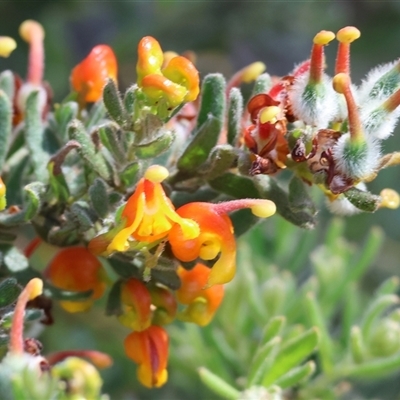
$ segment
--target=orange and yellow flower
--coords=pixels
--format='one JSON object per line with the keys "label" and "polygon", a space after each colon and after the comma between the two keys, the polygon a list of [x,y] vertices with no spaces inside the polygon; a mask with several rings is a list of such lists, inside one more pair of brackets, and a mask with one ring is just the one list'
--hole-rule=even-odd
{"label": "orange and yellow flower", "polygon": [[123,313],[118,318],[122,324],[136,331],[142,331],[148,328],[151,324],[152,315],[151,306],[151,296],[145,284],[138,279],[132,278],[122,284],[121,291],[121,304]]}
{"label": "orange and yellow flower", "polygon": [[44,274],[55,287],[68,291],[83,292],[91,290],[93,291],[89,299],[77,301],[60,301],[60,305],[67,311],[72,312],[79,312],[88,310],[92,305],[94,301],[102,296],[106,288],[103,269],[100,262],[89,250],[84,247],[68,247],[60,250],[50,262],[46,269]]}
{"label": "orange and yellow flower", "polygon": [[274,214],[276,209],[275,205],[272,201],[256,199],[244,199],[240,200],[234,200],[217,204],[198,202],[189,203],[181,207],[176,211],[181,217],[194,220],[199,226],[201,234],[191,239],[184,238],[184,233],[179,225],[174,225],[170,231],[168,238],[173,253],[177,259],[186,262],[194,261],[198,258],[205,260],[213,260],[219,255],[218,259],[213,266],[207,282],[207,286],[226,283],[233,279],[236,268],[236,244],[233,227],[230,219],[227,213],[233,211],[244,208],[250,208],[254,214],[260,217],[265,218]]}
{"label": "orange and yellow flower", "polygon": [[166,331],[160,326],[153,325],[143,331],[139,332],[133,332],[127,336],[124,342],[124,346],[127,356],[139,365],[137,372],[137,376],[140,382],[145,386],[149,388],[160,387],[167,381],[168,375],[167,368],[169,338]]}
{"label": "orange and yellow flower", "polygon": [[181,286],[176,292],[177,298],[180,303],[188,306],[179,314],[179,318],[184,321],[193,322],[201,326],[204,326],[210,323],[214,316],[223,299],[224,291],[223,285],[215,285],[211,287],[205,288],[208,281],[211,269],[202,264],[198,263],[191,270],[187,270],[180,266],[178,272],[181,282]]}
{"label": "orange and yellow flower", "polygon": [[92,252],[96,254],[109,254],[115,251],[125,251],[129,249],[129,240],[135,239],[140,242],[152,243],[165,238],[175,224],[181,227],[183,236],[187,239],[193,238],[199,235],[199,230],[197,224],[190,219],[183,218],[176,213],[174,207],[162,188],[161,182],[168,177],[168,170],[164,167],[154,165],[147,170],[144,176],[139,182],[134,193],[129,199],[121,215],[121,222],[116,228],[109,232],[93,239],[89,246]]}
{"label": "orange and yellow flower", "polygon": [[155,104],[163,99],[170,108],[174,108],[184,102],[194,101],[197,97],[199,93],[199,75],[197,70],[190,60],[182,56],[177,56],[170,58],[166,65],[164,65],[164,55],[160,46],[157,40],[150,36],[146,36],[139,42],[138,49],[137,76],[137,81],[138,85],[150,100]]}
{"label": "orange and yellow flower", "polygon": [[117,61],[113,51],[108,45],[96,45],[91,51],[87,57],[77,65],[74,68],[71,73],[70,80],[72,88],[79,94],[81,102],[97,102],[102,96],[103,88],[109,79],[117,80]]}

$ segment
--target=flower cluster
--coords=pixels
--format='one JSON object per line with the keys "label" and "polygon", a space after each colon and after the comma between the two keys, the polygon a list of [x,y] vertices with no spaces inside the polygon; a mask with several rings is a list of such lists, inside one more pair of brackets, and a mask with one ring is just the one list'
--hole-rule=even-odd
{"label": "flower cluster", "polygon": [[[336,61],[334,78],[330,78],[324,71],[325,67],[324,48],[335,38],[335,33],[328,31],[321,31],[314,38],[310,59],[297,66],[292,73],[276,82],[267,93],[260,93],[251,98],[247,106],[253,124],[245,128],[244,141],[253,154],[251,174],[272,174],[284,168],[289,168],[307,183],[320,185],[329,200],[328,205],[334,211],[345,214],[356,212],[360,209],[349,201],[346,194],[351,188],[357,188],[366,193],[365,183],[375,178],[380,169],[397,164],[395,154],[381,156],[381,142],[393,132],[400,113],[400,78],[398,62],[386,64],[371,71],[359,87],[351,82],[350,73],[350,44],[360,37],[360,31],[354,27],[345,27],[338,32],[336,36],[339,43]],[[386,191],[381,194],[380,207],[398,207],[394,191]]]}

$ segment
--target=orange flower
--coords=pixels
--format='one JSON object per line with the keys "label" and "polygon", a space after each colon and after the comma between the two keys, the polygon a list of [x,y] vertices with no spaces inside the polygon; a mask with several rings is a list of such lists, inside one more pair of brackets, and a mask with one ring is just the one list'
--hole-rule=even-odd
{"label": "orange flower", "polygon": [[199,235],[198,225],[193,220],[182,218],[175,212],[174,207],[166,195],[162,187],[161,183],[168,175],[168,169],[157,165],[154,165],[147,170],[144,176],[139,182],[134,193],[129,199],[121,215],[121,222],[116,228],[109,232],[95,238],[90,242],[89,246],[92,252],[96,254],[109,254],[114,251],[125,251],[129,249],[129,238],[133,238],[141,242],[151,243],[165,238],[172,227],[176,224],[181,227],[184,238],[193,238]]}
{"label": "orange flower", "polygon": [[146,285],[137,279],[132,278],[123,284],[121,290],[121,301],[123,314],[118,317],[119,321],[124,325],[136,331],[142,331],[150,327],[152,314],[151,309],[151,297]]}
{"label": "orange flower", "polygon": [[124,342],[124,346],[127,356],[139,365],[137,372],[137,376],[140,382],[145,386],[149,388],[158,387],[162,386],[167,380],[168,376],[167,368],[168,352],[168,348],[169,340],[166,331],[161,327],[153,325],[144,331],[140,332],[133,332],[127,336]]}
{"label": "orange flower", "polygon": [[274,203],[268,200],[252,199],[240,199],[216,204],[199,202],[189,203],[176,210],[181,217],[191,219],[198,223],[200,230],[200,235],[192,239],[188,239],[184,237],[182,229],[179,225],[174,225],[170,232],[168,237],[172,251],[176,258],[182,261],[187,262],[195,260],[199,257],[204,260],[212,260],[219,256],[212,269],[207,282],[207,286],[229,282],[234,277],[236,266],[236,244],[231,221],[227,213],[233,211],[244,208],[251,208],[253,214],[263,218],[269,217],[275,213],[276,208]]}
{"label": "orange flower", "polygon": [[97,102],[102,96],[103,88],[107,81],[110,78],[116,81],[117,77],[117,62],[113,51],[108,45],[96,45],[91,51],[87,57],[83,61],[73,68],[70,79],[73,90],[79,93],[80,99],[83,102]]}
{"label": "orange flower", "polygon": [[199,93],[199,75],[197,70],[190,60],[182,56],[171,57],[164,67],[164,55],[158,42],[153,37],[147,36],[140,41],[138,46],[137,79],[138,86],[141,87],[146,96],[155,104],[164,99],[168,107],[175,108],[183,102],[195,101]]}
{"label": "orange flower", "polygon": [[205,289],[208,281],[211,269],[202,264],[197,263],[193,269],[189,270],[179,267],[178,274],[181,280],[181,286],[176,292],[178,301],[183,304],[187,305],[186,309],[178,317],[184,321],[193,322],[201,326],[209,324],[222,301],[224,293],[224,289],[222,285],[215,285]]}
{"label": "orange flower", "polygon": [[63,290],[81,292],[92,290],[93,292],[89,299],[78,301],[60,301],[60,305],[67,311],[72,312],[79,312],[88,310],[92,305],[94,301],[102,296],[106,288],[106,284],[104,280],[102,265],[98,259],[84,247],[68,247],[60,250],[51,261],[45,271],[45,275],[53,285]]}

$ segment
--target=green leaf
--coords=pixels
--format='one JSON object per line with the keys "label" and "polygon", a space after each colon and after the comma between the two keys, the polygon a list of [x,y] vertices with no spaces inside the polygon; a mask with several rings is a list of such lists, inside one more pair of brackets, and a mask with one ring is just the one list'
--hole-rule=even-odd
{"label": "green leaf", "polygon": [[120,178],[125,187],[132,187],[138,180],[140,168],[140,164],[137,162],[133,162],[129,164],[128,164],[120,174]]}
{"label": "green leaf", "polygon": [[200,367],[198,371],[200,378],[205,385],[214,392],[225,399],[236,400],[240,398],[240,392],[233,387],[221,378],[213,373],[205,367]]}
{"label": "green leaf", "polygon": [[108,199],[107,186],[105,182],[100,178],[96,178],[91,186],[90,185],[89,192],[90,200],[93,208],[97,214],[101,218],[105,218],[108,213],[109,204]]}
{"label": "green leaf", "polygon": [[310,292],[306,294],[305,301],[305,306],[307,311],[307,315],[312,325],[317,326],[320,332],[319,352],[321,357],[322,367],[325,372],[329,374],[332,370],[333,366],[332,364],[333,354],[333,345],[332,340],[329,334],[327,326],[327,322],[319,304],[316,299],[314,293]]}
{"label": "green leaf", "polygon": [[26,269],[28,268],[28,261],[26,257],[15,247],[11,247],[4,253],[3,260],[4,264],[10,272],[16,273]]}
{"label": "green leaf", "polygon": [[311,355],[318,345],[320,335],[318,329],[314,327],[300,335],[290,340],[282,346],[274,361],[273,365],[265,376],[262,383],[266,387],[272,385],[277,379],[281,377],[294,367],[295,367],[305,359]]}
{"label": "green leaf", "polygon": [[351,330],[350,337],[349,345],[351,353],[354,363],[358,364],[363,362],[364,361],[365,361],[366,356],[366,352],[365,345],[361,331],[359,327],[357,326],[353,326]]}
{"label": "green leaf", "polygon": [[128,120],[128,116],[123,103],[115,81],[113,79],[109,79],[103,89],[103,98],[104,104],[110,116],[122,127],[126,125]]}
{"label": "green leaf", "polygon": [[77,149],[78,152],[89,166],[93,168],[99,175],[99,176],[109,182],[111,178],[110,170],[102,154],[96,150],[95,146],[93,142],[80,121],[74,120],[69,126],[69,130],[68,128],[70,138],[77,141],[81,147]]}
{"label": "green leaf", "polygon": [[311,198],[307,189],[304,183],[301,179],[296,176],[293,176],[289,183],[289,204],[291,209],[295,212],[300,212],[305,210],[311,214],[311,215],[315,215],[317,211],[314,203]]}
{"label": "green leaf", "polygon": [[51,283],[46,283],[46,289],[48,289],[51,293],[52,297],[58,300],[67,301],[77,301],[89,299],[93,293],[93,290],[79,291],[70,291],[62,289],[50,284]]}
{"label": "green leaf", "polygon": [[247,177],[233,174],[228,172],[208,182],[211,187],[218,191],[226,194],[237,199],[246,198],[260,198],[260,194],[255,185],[253,180]]}
{"label": "green leaf", "polygon": [[26,102],[25,119],[25,136],[26,144],[29,150],[36,178],[42,182],[47,182],[48,176],[47,164],[49,159],[49,154],[44,149],[45,144],[44,141],[44,128],[43,126],[41,112],[39,108],[39,91],[32,91],[27,98]]}
{"label": "green leaf", "polygon": [[233,167],[238,157],[237,150],[230,145],[216,145],[211,151],[207,160],[205,164],[200,167],[198,173],[208,180],[211,180],[225,173],[229,169]]}
{"label": "green leaf", "polygon": [[372,328],[377,321],[378,317],[389,307],[399,303],[399,297],[395,295],[388,294],[388,295],[379,296],[373,300],[364,313],[361,325],[361,329],[363,338],[368,339],[370,335]]}
{"label": "green leaf", "polygon": [[109,124],[104,124],[99,127],[98,132],[100,139],[103,144],[111,153],[118,164],[123,164],[126,160],[126,155],[122,147],[122,144],[119,135],[122,133],[117,130],[120,128],[113,123],[107,123]]}
{"label": "green leaf", "polygon": [[124,97],[124,106],[127,112],[132,117],[135,110],[135,105],[136,97],[137,85],[131,85],[126,91]]}
{"label": "green leaf", "polygon": [[121,315],[123,312],[121,302],[121,286],[123,281],[121,280],[117,280],[119,281],[115,282],[110,291],[108,296],[105,314],[108,316],[115,315]]}
{"label": "green leaf", "polygon": [[201,89],[200,110],[198,114],[197,125],[197,133],[205,123],[213,116],[218,122],[219,125],[218,134],[222,128],[225,114],[225,108],[226,96],[225,92],[226,88],[226,84],[225,79],[222,74],[217,73],[215,74],[209,74],[204,78]]}
{"label": "green leaf", "polygon": [[271,368],[279,351],[282,339],[279,337],[274,337],[269,341],[258,348],[251,362],[248,374],[247,383],[246,387],[249,387],[260,384],[268,370]]}
{"label": "green leaf", "polygon": [[375,292],[375,297],[378,297],[382,295],[395,294],[398,290],[400,286],[400,280],[398,276],[392,276],[381,283]]}
{"label": "green leaf", "polygon": [[5,93],[9,100],[13,99],[15,94],[15,80],[13,72],[9,70],[6,70],[0,73],[0,90],[1,90]]}
{"label": "green leaf", "polygon": [[83,201],[77,201],[71,205],[70,209],[72,220],[78,225],[80,234],[87,231],[92,228],[94,223],[96,219],[95,214],[94,216],[90,208],[89,204]]}
{"label": "green leaf", "polygon": [[54,196],[54,202],[66,203],[70,196],[69,188],[65,179],[64,175],[61,170],[56,175],[55,170],[55,163],[51,160],[48,165],[49,175],[49,182],[51,190]]}
{"label": "green leaf", "polygon": [[268,322],[264,329],[262,336],[261,343],[265,343],[269,341],[274,337],[280,335],[285,325],[286,321],[286,317],[284,316],[273,316]]}
{"label": "green leaf", "polygon": [[275,384],[283,389],[285,389],[296,385],[310,378],[316,370],[316,366],[313,361],[309,361],[304,365],[294,368],[280,378],[276,380]]}
{"label": "green leaf", "polygon": [[16,279],[14,278],[6,278],[0,282],[0,307],[5,307],[15,302],[19,295],[21,291],[21,287],[18,284]]}
{"label": "green leaf", "polygon": [[379,207],[381,203],[381,199],[380,196],[374,195],[369,192],[360,190],[354,187],[342,193],[350,202],[352,204],[357,208],[365,212],[375,212]]}
{"label": "green leaf", "polygon": [[150,142],[146,143],[142,143],[139,145],[134,145],[133,149],[135,154],[137,158],[142,159],[147,159],[154,158],[158,156],[168,150],[171,146],[175,139],[175,134],[171,131],[162,131],[158,132],[159,136],[154,140]]}
{"label": "green leaf", "polygon": [[12,104],[7,96],[4,91],[0,90],[0,172],[2,171],[6,158],[9,147],[10,140],[12,129]]}
{"label": "green leaf", "polygon": [[252,228],[258,223],[260,222],[260,218],[256,216],[248,209],[241,209],[243,210],[238,210],[230,214],[229,216],[232,222],[234,229],[235,237],[239,237],[244,234]]}
{"label": "green leaf", "polygon": [[77,117],[78,113],[78,108],[79,108],[77,103],[73,101],[69,101],[58,106],[55,110],[55,118],[57,122],[58,126],[58,135],[64,144],[68,139],[68,128],[67,130],[68,125],[73,119]]}
{"label": "green leaf", "polygon": [[254,177],[254,182],[262,197],[273,201],[276,205],[278,213],[287,220],[295,225],[299,226],[306,229],[312,229],[316,226],[315,214],[311,213],[306,210],[296,211],[298,212],[293,211],[291,207],[288,194],[282,189],[274,179],[266,175],[258,175]]}
{"label": "green leaf", "polygon": [[106,108],[105,108],[103,100],[101,99],[92,105],[92,106],[87,119],[85,123],[86,130],[90,130],[94,127],[104,119],[106,115]]}
{"label": "green leaf", "polygon": [[261,93],[268,93],[272,86],[272,80],[269,74],[268,73],[264,73],[260,75],[259,75],[256,80],[254,84],[251,97]]}
{"label": "green leaf", "polygon": [[46,192],[46,186],[39,182],[35,182],[25,185],[24,190],[26,194],[26,201],[24,205],[24,221],[28,221],[35,217],[38,214]]}
{"label": "green leaf", "polygon": [[228,111],[227,134],[227,143],[233,146],[236,146],[242,134],[243,103],[243,97],[241,93],[240,89],[234,87],[230,90],[228,101]]}
{"label": "green leaf", "polygon": [[188,145],[178,160],[177,165],[179,170],[186,172],[193,173],[200,165],[206,161],[213,147],[217,144],[222,126],[222,122],[216,118],[210,115],[201,127],[197,129]]}

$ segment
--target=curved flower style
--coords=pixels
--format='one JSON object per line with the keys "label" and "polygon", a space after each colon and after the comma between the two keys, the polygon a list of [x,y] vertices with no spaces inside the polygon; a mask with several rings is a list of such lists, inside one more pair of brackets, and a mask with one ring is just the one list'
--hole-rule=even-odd
{"label": "curved flower style", "polygon": [[76,66],[72,70],[70,78],[71,85],[74,90],[79,93],[80,99],[83,102],[97,102],[102,96],[103,88],[109,78],[110,79],[117,80],[117,61],[113,51],[108,45],[96,45],[91,51],[87,57]]}
{"label": "curved flower style", "polygon": [[219,254],[219,259],[215,262],[207,282],[207,286],[226,283],[233,279],[236,267],[236,245],[235,238],[233,234],[233,226],[227,213],[233,211],[244,208],[250,208],[254,214],[260,217],[265,218],[274,214],[276,210],[275,204],[269,200],[249,199],[241,199],[216,204],[199,202],[189,203],[177,209],[177,213],[184,218],[190,218],[197,222],[200,228],[200,235],[192,239],[186,239],[180,226],[176,225],[171,229],[168,238],[171,245],[172,251],[176,258],[182,261],[187,262],[195,260],[199,257],[204,260],[214,260]]}
{"label": "curved flower style", "polygon": [[102,266],[99,260],[90,252],[84,247],[68,247],[60,250],[51,261],[46,269],[44,274],[54,286],[64,290],[82,292],[92,290],[93,292],[89,299],[80,301],[60,301],[60,305],[68,312],[79,312],[88,310],[92,305],[94,301],[102,296],[106,288],[106,284],[104,279]]}
{"label": "curved flower style", "polygon": [[223,299],[224,291],[223,285],[215,285],[205,289],[210,275],[211,269],[202,264],[197,263],[193,269],[187,270],[180,266],[177,272],[181,280],[181,286],[176,292],[177,298],[180,303],[188,306],[183,312],[179,314],[179,318],[184,321],[193,322],[201,326],[209,325],[215,314]]}
{"label": "curved flower style", "polygon": [[190,239],[198,236],[199,232],[197,224],[193,221],[189,219],[183,218],[176,213],[172,204],[166,195],[162,187],[161,183],[169,174],[167,168],[155,165],[147,169],[144,177],[139,182],[134,193],[129,199],[121,215],[121,223],[113,230],[97,237],[92,240],[89,246],[92,252],[96,254],[104,253],[108,254],[114,251],[126,251],[129,247],[129,238],[133,238],[141,242],[151,243],[165,238],[176,223],[181,227],[183,234],[186,239]]}
{"label": "curved flower style", "polygon": [[121,291],[121,304],[123,313],[118,318],[122,324],[136,331],[142,331],[146,329],[150,326],[152,317],[151,306],[151,297],[146,285],[137,279],[132,278],[122,284]]}
{"label": "curved flower style", "polygon": [[162,98],[167,103],[168,107],[175,108],[183,102],[195,101],[199,93],[199,75],[197,70],[190,60],[182,56],[176,56],[169,59],[168,63],[164,67],[164,56],[160,46],[156,39],[150,36],[146,36],[140,41],[138,47],[138,52],[137,73],[138,77],[137,81],[138,85],[153,103],[158,103]]}
{"label": "curved flower style", "polygon": [[140,382],[145,386],[149,388],[158,387],[162,386],[167,380],[168,376],[167,368],[169,338],[166,331],[161,327],[153,325],[141,332],[133,332],[127,336],[124,342],[124,346],[127,356],[139,365],[137,372],[137,376]]}

